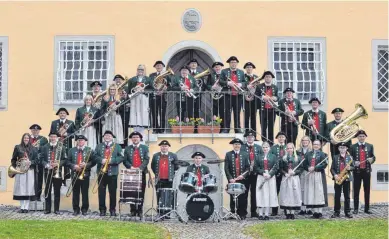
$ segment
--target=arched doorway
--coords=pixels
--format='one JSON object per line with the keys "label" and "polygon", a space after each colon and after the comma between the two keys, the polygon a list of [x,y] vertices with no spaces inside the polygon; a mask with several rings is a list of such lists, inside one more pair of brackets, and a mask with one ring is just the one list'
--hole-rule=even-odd
{"label": "arched doorway", "polygon": [[[186,161],[192,165],[193,161],[191,157],[193,153],[198,151],[203,153],[207,159],[203,160],[203,164],[207,165],[210,169],[211,174],[212,174],[216,177],[219,187],[217,192],[209,195],[213,202],[215,211],[218,211],[222,202],[221,190],[225,187],[221,183],[221,177],[223,176],[222,172],[223,168],[216,164],[207,164],[207,162],[211,160],[215,160],[219,159],[218,155],[210,148],[206,146],[198,144],[190,145],[184,147],[177,151],[177,157],[182,160]],[[176,176],[173,183],[173,187],[178,190],[177,197],[178,207],[178,211],[183,214],[182,216],[186,219],[186,214],[181,212],[184,212],[186,206],[187,194],[179,191],[178,188],[180,181],[182,173],[186,171],[187,167],[182,167],[176,172]]]}

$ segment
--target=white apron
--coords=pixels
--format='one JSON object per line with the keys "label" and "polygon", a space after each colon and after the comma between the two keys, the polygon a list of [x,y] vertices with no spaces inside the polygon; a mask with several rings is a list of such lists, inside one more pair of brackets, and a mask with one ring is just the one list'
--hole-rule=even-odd
{"label": "white apron", "polygon": [[116,139],[114,139],[115,143],[119,144],[123,144],[124,141],[123,130],[122,120],[120,114],[116,113],[115,111],[111,111],[107,117],[105,117],[105,122],[103,126],[103,131],[101,132],[106,132],[104,131],[109,130],[113,132],[113,133],[116,137]]}
{"label": "white apron", "polygon": [[325,203],[324,191],[323,187],[322,178],[322,173],[320,172],[311,172],[313,173],[309,173],[305,176],[304,197],[304,204],[309,208],[313,208],[324,207]]}
{"label": "white apron", "polygon": [[144,127],[148,127],[149,125],[149,111],[148,113],[149,107],[149,101],[147,96],[143,94],[140,94],[131,99],[131,103],[130,110],[131,108],[130,115],[130,120],[129,125],[133,127],[137,126]]}
{"label": "white apron", "polygon": [[33,169],[29,169],[26,174],[16,174],[15,177],[14,190],[13,192],[14,200],[29,200],[30,198],[35,196],[35,191],[34,184],[35,180],[34,175],[34,171]]}
{"label": "white apron", "polygon": [[287,177],[283,176],[282,179],[280,189],[280,206],[283,210],[284,209],[296,210],[300,208],[302,203],[301,188],[300,183],[300,179],[298,175]]}
{"label": "white apron", "polygon": [[90,148],[95,149],[97,144],[96,134],[96,130],[94,126],[92,125],[88,127],[81,131],[80,130],[80,134],[85,136],[88,140],[87,142],[87,146],[92,147]]}
{"label": "white apron", "polygon": [[256,197],[257,207],[265,208],[266,207],[278,207],[278,200],[275,176],[271,177],[268,181],[264,183],[262,189],[259,189],[260,186],[265,179],[262,175],[258,175],[257,177],[256,192]]}

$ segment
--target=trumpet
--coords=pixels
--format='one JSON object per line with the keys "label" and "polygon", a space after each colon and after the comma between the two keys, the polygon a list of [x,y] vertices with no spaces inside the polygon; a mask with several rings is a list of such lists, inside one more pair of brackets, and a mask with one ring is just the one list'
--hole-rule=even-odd
{"label": "trumpet", "polygon": [[291,111],[286,103],[284,103],[285,108],[285,112],[288,117],[289,122],[292,122],[297,123],[297,119],[295,117],[292,113],[292,111]]}
{"label": "trumpet", "polygon": [[174,75],[174,71],[169,67],[164,73],[162,73],[155,78],[153,82],[153,88],[158,91],[162,91],[166,90],[167,81],[165,77],[169,75]]}
{"label": "trumpet", "polygon": [[8,176],[11,178],[15,177],[16,174],[23,174],[27,173],[31,164],[31,163],[29,160],[27,153],[25,152],[23,157],[16,160],[16,167],[13,167],[11,164],[8,168]]}
{"label": "trumpet", "polygon": [[88,153],[85,160],[85,165],[82,171],[78,173],[75,172],[73,177],[71,181],[71,183],[66,194],[66,197],[69,197],[72,193],[72,191],[74,187],[77,180],[84,180],[84,177],[86,169],[86,165],[89,161],[90,155],[92,150],[90,149],[88,152]]}
{"label": "trumpet", "polygon": [[255,96],[256,87],[260,85],[264,80],[259,77],[257,77],[247,85],[248,90],[245,95],[245,99],[248,101],[250,101],[254,100]]}
{"label": "trumpet", "polygon": [[82,130],[84,129],[92,123],[93,123],[93,121],[94,113],[90,112],[87,112],[84,117],[81,123],[80,124]]}
{"label": "trumpet", "polygon": [[[311,130],[313,131],[315,135],[319,134],[319,133],[315,125],[316,124],[312,124],[311,126]],[[310,114],[306,114],[308,115],[308,120],[311,121],[312,119],[312,118]]]}
{"label": "trumpet", "polygon": [[[187,97],[193,97],[191,98],[195,99],[198,97],[194,95],[194,93],[193,89],[189,89],[185,88],[185,90],[184,90]],[[186,87],[185,86],[181,81],[180,86],[182,88]]]}
{"label": "trumpet", "polygon": [[219,83],[219,78],[212,87],[211,90],[211,97],[215,100],[219,100],[222,96],[223,98],[223,94],[221,94],[222,88],[222,87]]}
{"label": "trumpet", "polygon": [[227,79],[227,83],[232,82],[233,85],[232,86],[234,89],[240,93],[246,94],[244,93],[246,93],[245,90],[243,90],[240,86],[239,88],[238,84],[233,81],[229,78]]}
{"label": "trumpet", "polygon": [[[104,165],[100,170],[98,174],[94,185],[92,191],[93,194],[97,193],[98,188],[101,183],[102,180],[104,175],[105,174],[107,173],[109,164],[110,163],[113,152],[115,150],[116,144],[117,143],[114,143],[109,156],[106,161]],[[99,178],[100,176],[100,180]]]}

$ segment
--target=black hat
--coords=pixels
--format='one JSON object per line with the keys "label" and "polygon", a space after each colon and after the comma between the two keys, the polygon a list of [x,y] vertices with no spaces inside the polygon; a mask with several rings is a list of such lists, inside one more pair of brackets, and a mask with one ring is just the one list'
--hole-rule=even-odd
{"label": "black hat", "polygon": [[192,156],[193,159],[195,156],[201,156],[202,158],[206,158],[204,154],[200,152],[195,152]]}
{"label": "black hat", "polygon": [[186,66],[182,66],[180,69],[180,71],[184,69],[185,69],[189,71],[190,69]]}
{"label": "black hat", "polygon": [[48,136],[55,135],[58,137],[62,137],[56,132],[50,132]]}
{"label": "black hat", "polygon": [[197,59],[191,59],[188,63],[188,65],[193,62],[197,63],[198,65],[198,63]]}
{"label": "black hat", "polygon": [[271,75],[273,79],[274,78],[275,78],[274,74],[270,71],[265,71],[262,76],[261,79],[265,79],[263,78],[267,75]]}
{"label": "black hat", "polygon": [[31,125],[29,129],[41,130],[42,129],[41,126],[38,125],[38,124],[35,124]]}
{"label": "black hat", "polygon": [[331,113],[333,114],[336,113],[340,112],[343,113],[344,111],[344,110],[340,108],[337,108],[333,109]]}
{"label": "black hat", "polygon": [[347,143],[345,142],[340,142],[342,143],[338,143],[337,146],[337,147],[342,146],[344,146],[348,148],[349,147]]}
{"label": "black hat", "polygon": [[236,58],[238,57],[232,56],[229,58],[227,58],[229,59],[225,62],[230,63],[230,61],[234,61],[233,60],[238,62],[239,64],[239,60]]}
{"label": "black hat", "polygon": [[287,87],[283,92],[284,94],[289,91],[293,92],[294,94],[295,92],[292,88],[288,87]]}
{"label": "black hat", "polygon": [[106,134],[110,134],[113,138],[117,138],[116,137],[113,133],[112,131],[108,130],[106,130],[103,135],[104,137]]}
{"label": "black hat", "polygon": [[88,141],[88,139],[83,135],[77,135],[75,138],[75,140],[79,140],[82,139],[86,141]]}
{"label": "black hat", "polygon": [[244,135],[244,137],[251,136],[257,137],[256,136],[256,132],[254,130],[251,130],[247,131]]}
{"label": "black hat", "polygon": [[310,104],[314,101],[317,101],[320,105],[321,103],[321,101],[316,97],[314,97],[309,100],[309,104]]}
{"label": "black hat", "polygon": [[224,64],[221,62],[215,62],[212,64],[212,68],[213,68],[218,65],[224,67]]}
{"label": "black hat", "polygon": [[155,65],[162,64],[164,68],[165,66],[165,64],[161,61],[156,61],[154,65],[152,66],[155,67],[157,66]]}
{"label": "black hat", "polygon": [[99,81],[95,81],[91,83],[90,86],[92,88],[97,85],[100,85],[98,86],[102,87],[102,83],[99,82]]}
{"label": "black hat", "polygon": [[120,80],[121,78],[124,82],[125,79],[122,75],[118,74],[114,76],[113,81],[114,81],[119,78]]}
{"label": "black hat", "polygon": [[360,136],[358,135],[364,134],[367,138],[367,135],[365,131],[363,130],[359,130],[355,136],[356,137]]}
{"label": "black hat", "polygon": [[131,138],[136,135],[137,135],[142,139],[143,138],[142,134],[136,131],[132,132],[129,136],[129,138]]}
{"label": "black hat", "polygon": [[244,69],[249,66],[252,66],[253,69],[256,69],[255,65],[251,62],[247,62],[247,64],[246,62],[243,68]]}
{"label": "black hat", "polygon": [[283,132],[282,131],[278,132],[278,134],[276,135],[276,139],[277,138],[282,135],[286,137],[287,138],[286,134]]}
{"label": "black hat", "polygon": [[56,115],[60,115],[58,114],[62,111],[66,112],[67,115],[69,115],[69,114],[66,108],[59,108],[57,112],[56,111]]}
{"label": "black hat", "polygon": [[169,142],[167,140],[163,140],[157,145],[159,146],[166,145],[170,147],[171,146]]}
{"label": "black hat", "polygon": [[231,140],[229,144],[235,144],[236,143],[243,144],[243,141],[238,138],[233,138],[235,139]]}

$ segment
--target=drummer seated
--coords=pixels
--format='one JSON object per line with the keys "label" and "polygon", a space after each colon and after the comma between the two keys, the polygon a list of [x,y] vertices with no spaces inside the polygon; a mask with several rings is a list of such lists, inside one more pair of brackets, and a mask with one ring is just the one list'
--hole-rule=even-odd
{"label": "drummer seated", "polygon": [[210,170],[208,166],[202,164],[202,160],[206,157],[205,156],[203,153],[199,152],[195,152],[192,156],[192,159],[194,159],[194,163],[187,167],[187,168],[186,172],[190,172],[196,175],[197,177],[197,179],[196,192],[200,192],[203,185],[203,181],[202,183],[203,176],[206,177],[210,172]]}

